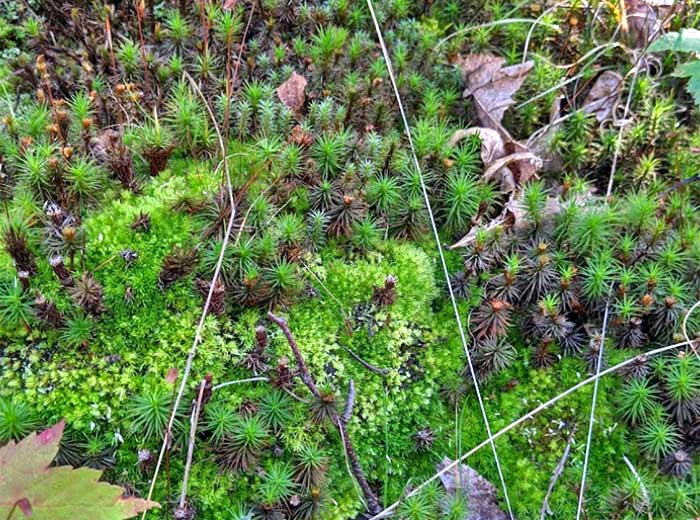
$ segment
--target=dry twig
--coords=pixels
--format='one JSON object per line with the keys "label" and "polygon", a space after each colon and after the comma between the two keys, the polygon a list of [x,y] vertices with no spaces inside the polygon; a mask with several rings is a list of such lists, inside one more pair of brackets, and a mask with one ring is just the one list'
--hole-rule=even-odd
{"label": "dry twig", "polygon": [[[338,430],[342,440],[345,453],[350,463],[352,473],[359,485],[366,500],[369,513],[375,515],[380,512],[382,508],[377,497],[371,488],[363,471],[347,429],[347,423],[351,416],[355,395],[354,384],[351,380],[345,411],[342,417],[334,410],[331,411],[331,420]],[[280,327],[286,338],[297,362],[300,377],[309,390],[319,400],[321,395],[315,382],[309,371],[299,348],[285,319],[268,312],[268,318]]]}

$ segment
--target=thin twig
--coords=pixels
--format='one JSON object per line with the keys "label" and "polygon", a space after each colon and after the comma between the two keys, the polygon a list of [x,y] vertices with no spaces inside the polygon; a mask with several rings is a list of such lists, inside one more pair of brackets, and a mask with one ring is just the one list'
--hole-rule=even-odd
{"label": "thin twig", "polygon": [[[598,390],[599,386],[599,379],[595,379],[594,384],[591,402],[591,407],[588,425],[588,430],[586,439],[584,461],[578,499],[577,513],[576,520],[579,520],[583,509],[587,471],[590,458],[591,445],[593,434],[593,428],[595,420],[595,416]],[[609,321],[610,303],[612,292],[612,285],[607,295],[600,338],[600,342],[598,354],[595,367],[595,373],[598,374],[602,366],[606,335]]]}
{"label": "thin twig", "polygon": [[[347,404],[344,416],[340,416],[335,409],[331,409],[331,420],[338,430],[342,440],[345,453],[354,476],[366,500],[368,512],[373,515],[382,510],[378,499],[367,480],[347,430],[347,424],[352,408],[351,404]],[[294,337],[285,319],[268,312],[268,318],[280,327],[287,339],[296,359],[300,377],[309,390],[319,400],[321,395],[315,382],[309,371]],[[354,402],[354,385],[351,381],[348,403]]]}
{"label": "thin twig", "polygon": [[467,27],[459,30],[440,40],[435,47],[436,50],[440,48],[444,43],[457,36],[468,32],[474,30],[487,28],[515,23],[529,23],[529,24],[546,26],[554,29],[559,30],[559,26],[534,19],[524,18],[509,18]]}
{"label": "thin twig", "polygon": [[[590,453],[593,434],[593,427],[595,420],[595,416],[599,383],[597,378],[594,383],[589,420],[581,482],[579,491],[576,520],[580,520],[583,510],[588,466],[590,458]],[[613,288],[611,283],[607,294],[603,319],[599,349],[595,369],[596,375],[600,370],[602,365],[605,348],[605,343],[609,319],[610,306]],[[613,188],[615,175],[619,156],[620,156],[622,136],[625,126],[623,123],[619,129],[615,147],[613,159],[606,192],[606,198],[610,198]],[[624,109],[622,119],[625,120],[630,110],[634,90],[639,70],[637,61],[633,65],[633,75]]]}
{"label": "thin twig", "polygon": [[530,42],[536,26],[541,23],[542,19],[548,14],[554,10],[563,7],[569,7],[570,4],[567,2],[560,2],[550,7],[543,11],[541,15],[535,20],[535,23],[532,23],[529,29],[524,46],[523,53],[523,57],[521,63],[524,64],[527,60],[527,55],[529,47]]}
{"label": "thin twig", "polygon": [[653,520],[652,511],[651,513],[650,504],[651,504],[650,499],[647,488],[636,469],[629,460],[626,455],[623,455],[623,459],[626,464],[639,484],[641,489],[642,495],[644,499],[646,505],[648,520]]}
{"label": "thin twig", "polygon": [[212,392],[228,386],[234,385],[251,382],[265,382],[270,380],[267,377],[261,376],[259,377],[255,377],[244,379],[228,381],[217,385],[212,388]]}
{"label": "thin twig", "polygon": [[349,336],[353,335],[352,334],[352,327],[350,322],[350,318],[348,314],[343,307],[342,303],[326,286],[317,274],[301,259],[301,264],[315,279],[320,286],[331,298],[338,306],[341,314],[343,318],[345,326]]}
{"label": "thin twig", "polygon": [[684,318],[682,324],[682,332],[686,340],[691,347],[696,356],[699,356],[698,351],[695,346],[691,341],[687,330],[687,326],[690,315],[700,306],[700,301],[698,301],[689,309]]}
{"label": "thin twig", "polygon": [[663,191],[659,196],[660,199],[665,199],[670,193],[680,189],[685,186],[692,183],[700,180],[700,174],[696,174],[678,181]]}
{"label": "thin twig", "polygon": [[355,396],[355,389],[354,380],[350,379],[344,412],[341,418],[343,422],[347,424],[351,418],[354,406]]}
{"label": "thin twig", "polygon": [[[236,214],[236,207],[233,195],[231,179],[227,160],[223,165],[231,206],[231,212],[227,225],[226,231],[205,302],[200,319],[197,326],[194,339],[187,358],[183,375],[172,409],[149,489],[147,500],[150,500],[153,494],[161,465],[169,442],[177,410],[182,399],[201,338],[204,325],[211,303],[215,286],[221,271],[226,250],[233,227]],[[204,101],[211,117],[217,135],[222,158],[226,158],[226,148],[219,127],[213,114],[201,91],[189,74],[185,73],[190,81]],[[140,519],[144,520],[149,511],[144,511]]]}
{"label": "thin twig", "polygon": [[271,312],[268,312],[268,318],[280,327],[286,337],[295,357],[300,374],[301,379],[311,392],[314,397],[320,399],[321,395],[310,373],[293,335],[285,319],[278,317]]}
{"label": "thin twig", "polygon": [[[365,508],[368,508],[367,503],[364,498],[362,489],[359,485],[357,480],[354,476],[353,471],[351,467],[349,458],[347,450],[344,449],[343,451],[346,468],[348,474],[350,478],[357,490],[359,498]],[[343,446],[345,446],[346,442],[345,436],[343,430],[339,429],[339,433]]]}
{"label": "thin twig", "polygon": [[365,368],[369,371],[382,377],[386,377],[390,371],[388,368],[379,368],[371,364],[362,358],[352,350],[344,345],[340,345],[349,355]]}

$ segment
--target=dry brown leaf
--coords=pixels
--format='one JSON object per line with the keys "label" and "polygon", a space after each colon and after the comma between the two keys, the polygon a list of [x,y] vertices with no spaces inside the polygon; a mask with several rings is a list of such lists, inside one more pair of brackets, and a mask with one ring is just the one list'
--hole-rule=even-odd
{"label": "dry brown leaf", "polygon": [[495,161],[487,168],[483,175],[484,179],[489,181],[500,176],[501,186],[501,190],[507,193],[515,190],[515,186],[516,180],[514,175],[509,176],[503,175],[502,170],[512,171],[508,168],[512,165],[520,172],[527,171],[535,171],[542,166],[542,160],[530,152],[516,152]]}
{"label": "dry brown leaf", "polygon": [[525,145],[513,140],[509,136],[504,140],[503,133],[489,128],[474,127],[464,130],[459,130],[453,134],[450,140],[452,146],[456,145],[458,141],[471,135],[478,135],[481,142],[481,158],[486,169],[483,176],[486,181],[495,181],[499,183],[501,191],[505,193],[513,192],[516,188],[529,180],[542,165],[541,159],[532,153]]}
{"label": "dry brown leaf", "polygon": [[481,229],[488,232],[492,231],[498,228],[502,228],[506,230],[513,228],[515,224],[521,222],[523,217],[523,210],[516,202],[512,193],[509,199],[500,215],[484,226],[476,225],[471,228],[467,234],[458,241],[447,248],[454,249],[467,246],[475,240],[476,236],[477,230]]}
{"label": "dry brown leaf", "polygon": [[617,72],[608,70],[600,74],[583,102],[583,109],[586,114],[595,114],[597,121],[601,122],[612,119],[613,113],[620,97],[623,81],[622,76]]}
{"label": "dry brown leaf", "polygon": [[302,76],[294,72],[293,72],[290,78],[278,87],[277,92],[278,96],[282,103],[296,113],[299,113],[303,108],[305,100],[305,93],[304,91],[308,81]]}
{"label": "dry brown leaf", "polygon": [[668,25],[672,18],[670,15],[672,11],[682,9],[683,2],[679,2],[676,0],[628,0],[624,3],[625,9],[624,21],[627,27],[631,42],[636,48],[644,48],[659,36],[661,35],[663,27]]}
{"label": "dry brown leaf", "polygon": [[449,146],[454,147],[460,140],[473,135],[477,135],[481,143],[481,151],[480,153],[482,161],[485,165],[489,165],[494,161],[503,157],[506,154],[503,139],[500,133],[495,130],[489,128],[471,127],[471,128],[459,130],[454,133],[449,142]]}
{"label": "dry brown leaf", "polygon": [[[522,201],[522,192],[513,192],[504,206],[502,212],[495,218],[485,225],[477,225],[472,227],[467,234],[458,241],[451,245],[448,249],[453,249],[467,246],[475,240],[477,230],[480,229],[490,232],[497,228],[500,228],[505,231],[510,230],[518,230],[526,225],[525,217],[526,213],[525,206]],[[564,205],[558,196],[548,196],[543,210],[544,220],[552,220],[564,209]],[[589,190],[576,196],[573,200],[577,206],[584,206],[588,204],[592,204],[601,199],[601,197],[595,195],[596,188],[590,188]]]}
{"label": "dry brown leaf", "polygon": [[531,60],[521,64],[504,67],[505,59],[501,57],[485,54],[471,54],[457,58],[456,63],[460,67],[465,85],[463,97],[472,96],[474,100],[479,121],[483,127],[501,130],[501,123],[505,110],[514,103],[512,96],[521,86],[534,64]]}
{"label": "dry brown leaf", "polygon": [[625,5],[625,14],[623,18],[623,26],[629,33],[631,39],[637,48],[645,47],[652,37],[659,32],[661,26],[657,14],[656,9],[647,2],[643,0],[626,0]]}
{"label": "dry brown leaf", "polygon": [[[513,229],[516,230],[526,225],[524,220],[526,212],[521,198],[522,194],[513,192],[505,205],[500,215],[484,226],[473,226],[465,236],[448,248],[453,249],[467,246],[475,240],[478,228],[489,232],[499,228],[503,229],[504,231]],[[546,201],[544,212],[547,216],[553,217],[561,211],[562,207],[557,197],[548,197]]]}

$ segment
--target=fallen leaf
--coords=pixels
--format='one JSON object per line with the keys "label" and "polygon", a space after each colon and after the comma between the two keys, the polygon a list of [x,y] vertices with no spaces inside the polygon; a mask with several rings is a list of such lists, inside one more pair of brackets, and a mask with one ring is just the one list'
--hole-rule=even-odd
{"label": "fallen leaf", "polygon": [[[458,241],[450,246],[449,250],[467,246],[475,240],[477,230],[481,229],[489,232],[499,228],[505,231],[511,230],[516,231],[525,227],[527,223],[525,219],[526,213],[525,205],[522,200],[522,192],[513,192],[509,198],[500,214],[486,225],[474,225],[467,234]],[[543,219],[552,222],[563,209],[565,205],[558,196],[547,196],[543,211]],[[577,195],[572,199],[574,204],[581,207],[599,202],[601,197],[595,195],[596,189],[592,187],[585,192]]]}
{"label": "fallen leaf", "polygon": [[601,122],[612,119],[612,115],[620,97],[623,81],[622,76],[617,72],[608,70],[603,72],[596,80],[588,94],[584,100],[583,105],[584,112],[588,114],[595,114],[597,121]]}
{"label": "fallen leaf", "polygon": [[[502,172],[504,170],[512,171],[508,168],[510,164],[522,169],[522,171],[535,171],[540,168],[542,164],[542,160],[530,152],[520,152],[508,155],[492,163],[483,174],[484,179],[488,181],[500,174],[501,184],[501,190],[505,192],[510,192],[515,190],[515,184],[516,180],[512,176],[506,179]],[[529,164],[530,167],[525,166],[521,163]],[[529,177],[523,182],[529,179]]]}
{"label": "fallen leaf", "polygon": [[0,518],[9,518],[10,513],[15,507],[35,520],[67,520],[82,519],[119,520],[129,518],[154,507],[161,507],[157,503],[132,497],[124,497],[124,489],[99,480],[102,472],[88,468],[74,469],[68,466],[49,467],[58,451],[65,423],[61,422],[39,434],[34,433],[17,443],[11,441],[0,449]]}
{"label": "fallen leaf", "polygon": [[482,162],[488,166],[496,160],[501,158],[506,154],[503,139],[500,133],[495,130],[488,128],[472,127],[467,129],[457,130],[452,136],[449,141],[449,145],[453,147],[461,140],[472,135],[476,135],[480,138],[481,148],[480,154]]}
{"label": "fallen leaf", "polygon": [[642,0],[627,0],[624,4],[625,10],[623,21],[623,30],[628,31],[633,42],[637,48],[642,48],[646,46],[649,41],[659,33],[661,26],[656,9],[646,1]]}
{"label": "fallen leaf", "polygon": [[465,86],[463,97],[471,96],[475,102],[477,114],[480,124],[485,127],[497,130],[501,130],[501,123],[505,110],[514,103],[512,96],[521,86],[535,63],[531,60],[524,63],[504,67],[505,59],[501,57],[485,54],[471,54],[457,58],[456,63],[460,68]]}
{"label": "fallen leaf", "polygon": [[499,183],[501,191],[505,193],[513,192],[516,188],[529,180],[542,165],[541,159],[535,155],[523,144],[513,140],[508,135],[504,141],[503,133],[489,128],[474,127],[464,130],[457,130],[450,139],[450,143],[453,147],[462,139],[471,135],[478,135],[481,142],[481,158],[486,169],[483,175],[485,181],[495,181]]}
{"label": "fallen leaf", "polygon": [[511,229],[521,222],[524,217],[524,211],[520,205],[516,203],[515,199],[512,194],[508,201],[505,205],[500,215],[484,226],[474,225],[465,236],[447,248],[454,249],[467,246],[475,240],[478,228],[490,232],[498,228],[506,230]]}
{"label": "fallen leaf", "polygon": [[[498,491],[494,485],[469,466],[462,464],[458,464],[446,473],[441,474],[440,479],[448,495],[454,496],[459,488],[466,501],[469,512],[464,520],[506,520],[508,515],[498,506]],[[438,471],[442,470],[453,462],[446,456],[437,466]]]}
{"label": "fallen leaf", "polygon": [[278,96],[282,103],[296,113],[299,113],[303,108],[305,100],[305,95],[304,91],[308,81],[302,76],[294,72],[293,72],[290,78],[278,87],[277,92]]}
{"label": "fallen leaf", "polygon": [[626,0],[624,4],[625,10],[622,27],[623,26],[629,34],[633,44],[637,48],[644,48],[651,42],[655,40],[661,35],[663,27],[669,23],[672,18],[670,15],[672,10],[678,9],[682,3],[672,0]]}
{"label": "fallen leaf", "polygon": [[224,10],[234,10],[238,2],[238,0],[225,0],[223,7]]}

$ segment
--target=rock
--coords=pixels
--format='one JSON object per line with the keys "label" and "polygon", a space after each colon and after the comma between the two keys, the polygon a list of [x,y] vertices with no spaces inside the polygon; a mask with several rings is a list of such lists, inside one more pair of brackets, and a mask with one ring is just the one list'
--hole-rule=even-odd
{"label": "rock", "polygon": [[[459,484],[468,504],[469,511],[468,516],[463,520],[507,520],[507,515],[499,506],[497,500],[498,492],[496,487],[470,467],[464,464],[460,464],[440,476],[441,481],[449,495],[454,495]],[[436,467],[439,472],[454,462],[446,456]],[[461,478],[457,480],[459,468]]]}

